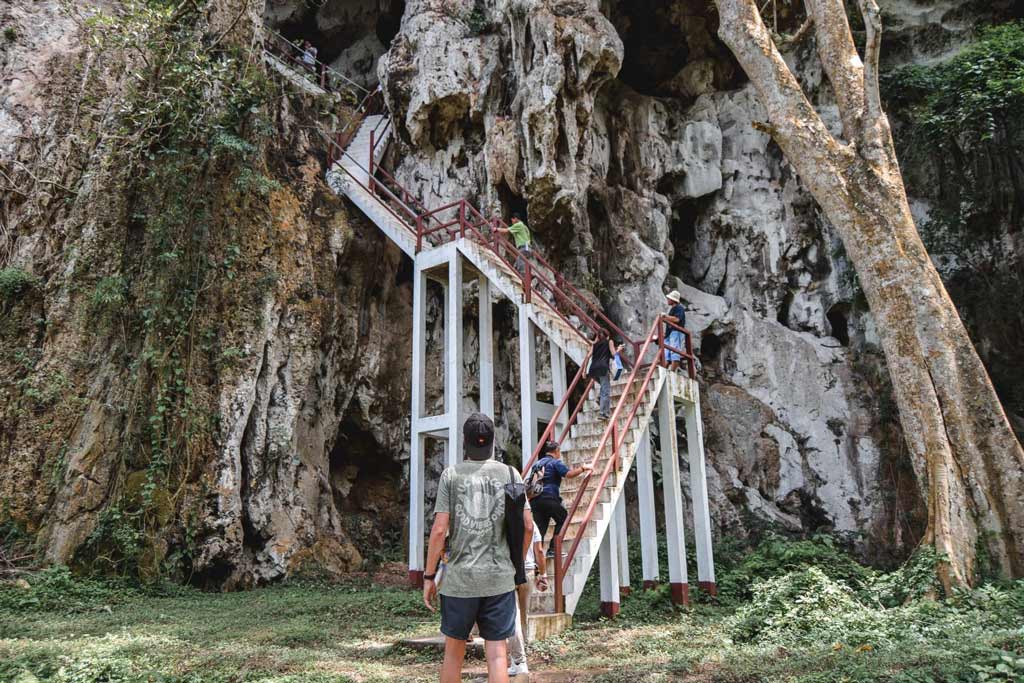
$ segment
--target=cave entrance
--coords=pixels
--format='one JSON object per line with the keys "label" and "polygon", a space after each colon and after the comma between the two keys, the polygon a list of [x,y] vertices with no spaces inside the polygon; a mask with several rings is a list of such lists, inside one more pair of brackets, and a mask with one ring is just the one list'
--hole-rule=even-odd
{"label": "cave entrance", "polygon": [[293,43],[300,45],[307,39],[317,50],[317,57],[321,62],[331,65],[341,58],[343,63],[335,65],[349,76],[368,82],[376,82],[376,61],[398,33],[405,8],[405,0],[334,0],[328,2],[305,3],[283,20],[274,22],[269,4],[265,14],[267,24]]}
{"label": "cave entrance", "polygon": [[358,407],[354,407],[339,425],[334,445],[329,455],[329,481],[335,506],[346,534],[362,555],[370,561],[381,561],[403,555],[402,534],[405,519],[405,505],[402,484],[402,466],[400,462],[386,456],[387,451],[358,414]]}
{"label": "cave entrance", "polygon": [[405,0],[392,0],[386,10],[381,13],[376,22],[376,34],[381,43],[385,46],[389,46],[399,32],[403,15],[405,11]]}
{"label": "cave entrance", "polygon": [[675,76],[686,64],[690,52],[685,37],[667,14],[671,4],[661,0],[631,0],[616,3],[611,7],[610,18],[624,44],[624,55],[619,79],[641,94],[650,95],[660,95],[660,85]]}
{"label": "cave entrance", "polygon": [[850,304],[846,303],[839,303],[832,306],[827,312],[826,317],[830,325],[832,336],[836,338],[843,346],[848,346],[850,342],[849,329],[849,318],[851,310]]}

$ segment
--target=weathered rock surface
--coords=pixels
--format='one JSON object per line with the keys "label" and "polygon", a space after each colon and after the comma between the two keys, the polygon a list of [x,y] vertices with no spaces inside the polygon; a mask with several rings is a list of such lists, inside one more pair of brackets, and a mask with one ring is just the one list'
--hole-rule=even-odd
{"label": "weathered rock surface", "polygon": [[[392,152],[397,177],[431,206],[467,196],[486,212],[524,212],[546,254],[635,337],[647,329],[669,288],[682,291],[700,357],[710,485],[717,529],[743,532],[768,522],[795,531],[835,530],[858,535],[864,554],[884,561],[910,548],[918,532],[915,487],[899,477],[900,440],[873,328],[841,246],[771,139],[753,125],[763,118],[756,97],[717,38],[711,3],[693,0],[330,0],[320,3],[274,0],[266,5],[266,20],[289,37],[313,39],[323,59],[368,88],[382,83],[401,146]],[[197,580],[242,587],[313,567],[341,573],[402,544],[407,482],[410,298],[409,263],[358,212],[336,199],[322,183],[322,149],[302,131],[299,111],[314,103],[284,103],[276,121],[284,143],[270,152],[282,186],[273,196],[270,225],[245,236],[242,253],[275,276],[256,301],[221,299],[225,320],[244,311],[246,324],[226,329],[221,345],[234,360],[211,375],[209,398],[219,429],[201,454],[203,487],[190,488],[188,514],[169,518],[155,550],[166,553],[189,545]],[[122,408],[133,385],[130,350],[114,335],[101,340],[88,333],[89,291],[75,278],[84,253],[104,276],[118,271],[103,257],[100,227],[125,222],[123,201],[90,207],[88,193],[102,191],[99,172],[65,211],[39,211],[15,201],[0,239],[0,267],[24,268],[42,279],[0,323],[3,348],[24,353],[4,357],[0,387],[0,523],[10,518],[39,537],[48,559],[67,562],[89,538],[118,490],[139,485],[138,468],[118,460],[127,417]],[[51,2],[14,1],[0,12],[18,36],[0,49],[0,160],[6,169],[37,157],[22,137],[51,138],[64,95],[45,76],[67,73],[79,47],[75,25]],[[940,58],[968,38],[974,4],[896,0],[885,5],[892,22],[890,64]],[[514,460],[520,453],[515,315],[507,304],[497,310],[496,398],[499,441]],[[826,111],[829,97],[808,45],[790,56]],[[441,365],[441,298],[430,293],[429,364]],[[476,331],[466,328],[467,409],[473,407]],[[437,375],[426,380],[431,410],[443,404]],[[428,480],[440,473],[440,452],[430,452]],[[922,196],[914,205],[925,221],[932,199]],[[944,261],[955,273],[957,254]]]}

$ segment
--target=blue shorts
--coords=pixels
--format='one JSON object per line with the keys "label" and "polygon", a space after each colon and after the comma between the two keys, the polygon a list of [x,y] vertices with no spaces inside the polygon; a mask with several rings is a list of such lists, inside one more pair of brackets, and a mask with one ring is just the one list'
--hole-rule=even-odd
{"label": "blue shorts", "polygon": [[[669,346],[682,350],[684,349],[685,340],[682,332],[674,329],[668,336],[665,343]],[[664,351],[666,361],[670,362],[683,360],[681,354],[667,348]]]}
{"label": "blue shorts", "polygon": [[441,616],[441,632],[449,637],[465,641],[469,636],[475,622],[478,626],[481,637],[486,641],[502,641],[512,636],[515,631],[517,612],[516,591],[511,591],[502,595],[476,598],[463,598],[440,596]]}

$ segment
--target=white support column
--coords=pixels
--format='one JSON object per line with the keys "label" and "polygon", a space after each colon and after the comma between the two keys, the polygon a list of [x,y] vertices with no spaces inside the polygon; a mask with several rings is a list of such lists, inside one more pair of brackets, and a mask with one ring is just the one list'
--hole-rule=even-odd
{"label": "white support column", "polygon": [[642,572],[644,589],[654,588],[660,580],[660,575],[653,475],[649,429],[645,429],[638,446],[636,462],[637,466],[637,482],[642,554]]}
{"label": "white support column", "polygon": [[463,410],[462,405],[463,377],[463,275],[461,255],[454,249],[448,265],[448,284],[446,294],[445,318],[446,348],[445,398],[446,412],[449,418],[449,431],[447,447],[447,464],[450,465],[461,461],[463,456],[462,437]]}
{"label": "white support column", "polygon": [[425,320],[427,279],[420,265],[416,263],[414,267],[413,304],[411,412],[409,535],[409,582],[416,587],[421,586],[424,566],[424,535],[425,513],[424,508],[425,440],[421,433],[420,424],[423,414],[425,395],[424,368],[426,328]]}
{"label": "white support column", "polygon": [[670,585],[672,600],[677,604],[689,604],[689,589],[686,558],[684,517],[675,418],[674,400],[670,390],[666,389],[661,392],[658,407],[663,479],[663,486]]}
{"label": "white support column", "polygon": [[694,521],[694,531],[698,570],[698,586],[713,595],[717,593],[717,588],[714,570],[711,530],[703,441],[703,433],[699,399],[697,394],[693,403],[687,403],[685,411],[691,495]]}
{"label": "white support column", "polygon": [[[561,403],[567,391],[566,361],[564,351],[556,344],[554,340],[549,339],[552,383],[552,399],[554,407],[556,410]],[[563,428],[568,418],[568,411],[564,411],[560,416],[558,422],[559,426]]]}
{"label": "white support column", "polygon": [[600,608],[602,615],[608,618],[612,618],[618,614],[620,607],[620,583],[618,571],[618,538],[613,521],[605,534],[599,549],[600,590]]}
{"label": "white support column", "polygon": [[626,496],[624,489],[620,494],[615,510],[614,528],[617,535],[617,553],[620,594],[627,597],[631,591],[631,584],[629,564]]}
{"label": "white support column", "polygon": [[480,412],[494,419],[495,415],[494,392],[494,369],[493,356],[494,352],[493,323],[490,283],[485,275],[480,275],[478,282],[478,295],[479,361],[480,382],[479,386]]}
{"label": "white support column", "polygon": [[537,444],[537,420],[534,405],[536,394],[535,382],[536,376],[535,368],[536,364],[534,335],[533,324],[529,318],[527,305],[518,306],[521,401],[522,465],[526,464]]}

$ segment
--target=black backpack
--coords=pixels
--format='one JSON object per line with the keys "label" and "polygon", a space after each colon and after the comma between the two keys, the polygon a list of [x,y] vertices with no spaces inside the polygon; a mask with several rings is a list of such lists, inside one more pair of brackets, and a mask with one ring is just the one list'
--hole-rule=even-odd
{"label": "black backpack", "polygon": [[526,583],[527,579],[524,566],[525,560],[523,549],[525,538],[525,526],[523,516],[526,500],[524,483],[515,483],[515,470],[508,465],[509,481],[504,487],[505,518],[504,523],[510,555],[515,572],[515,585],[518,586]]}
{"label": "black backpack", "polygon": [[539,462],[533,465],[525,481],[526,493],[527,498],[531,500],[537,497],[543,493],[543,481],[546,470],[546,466]]}

